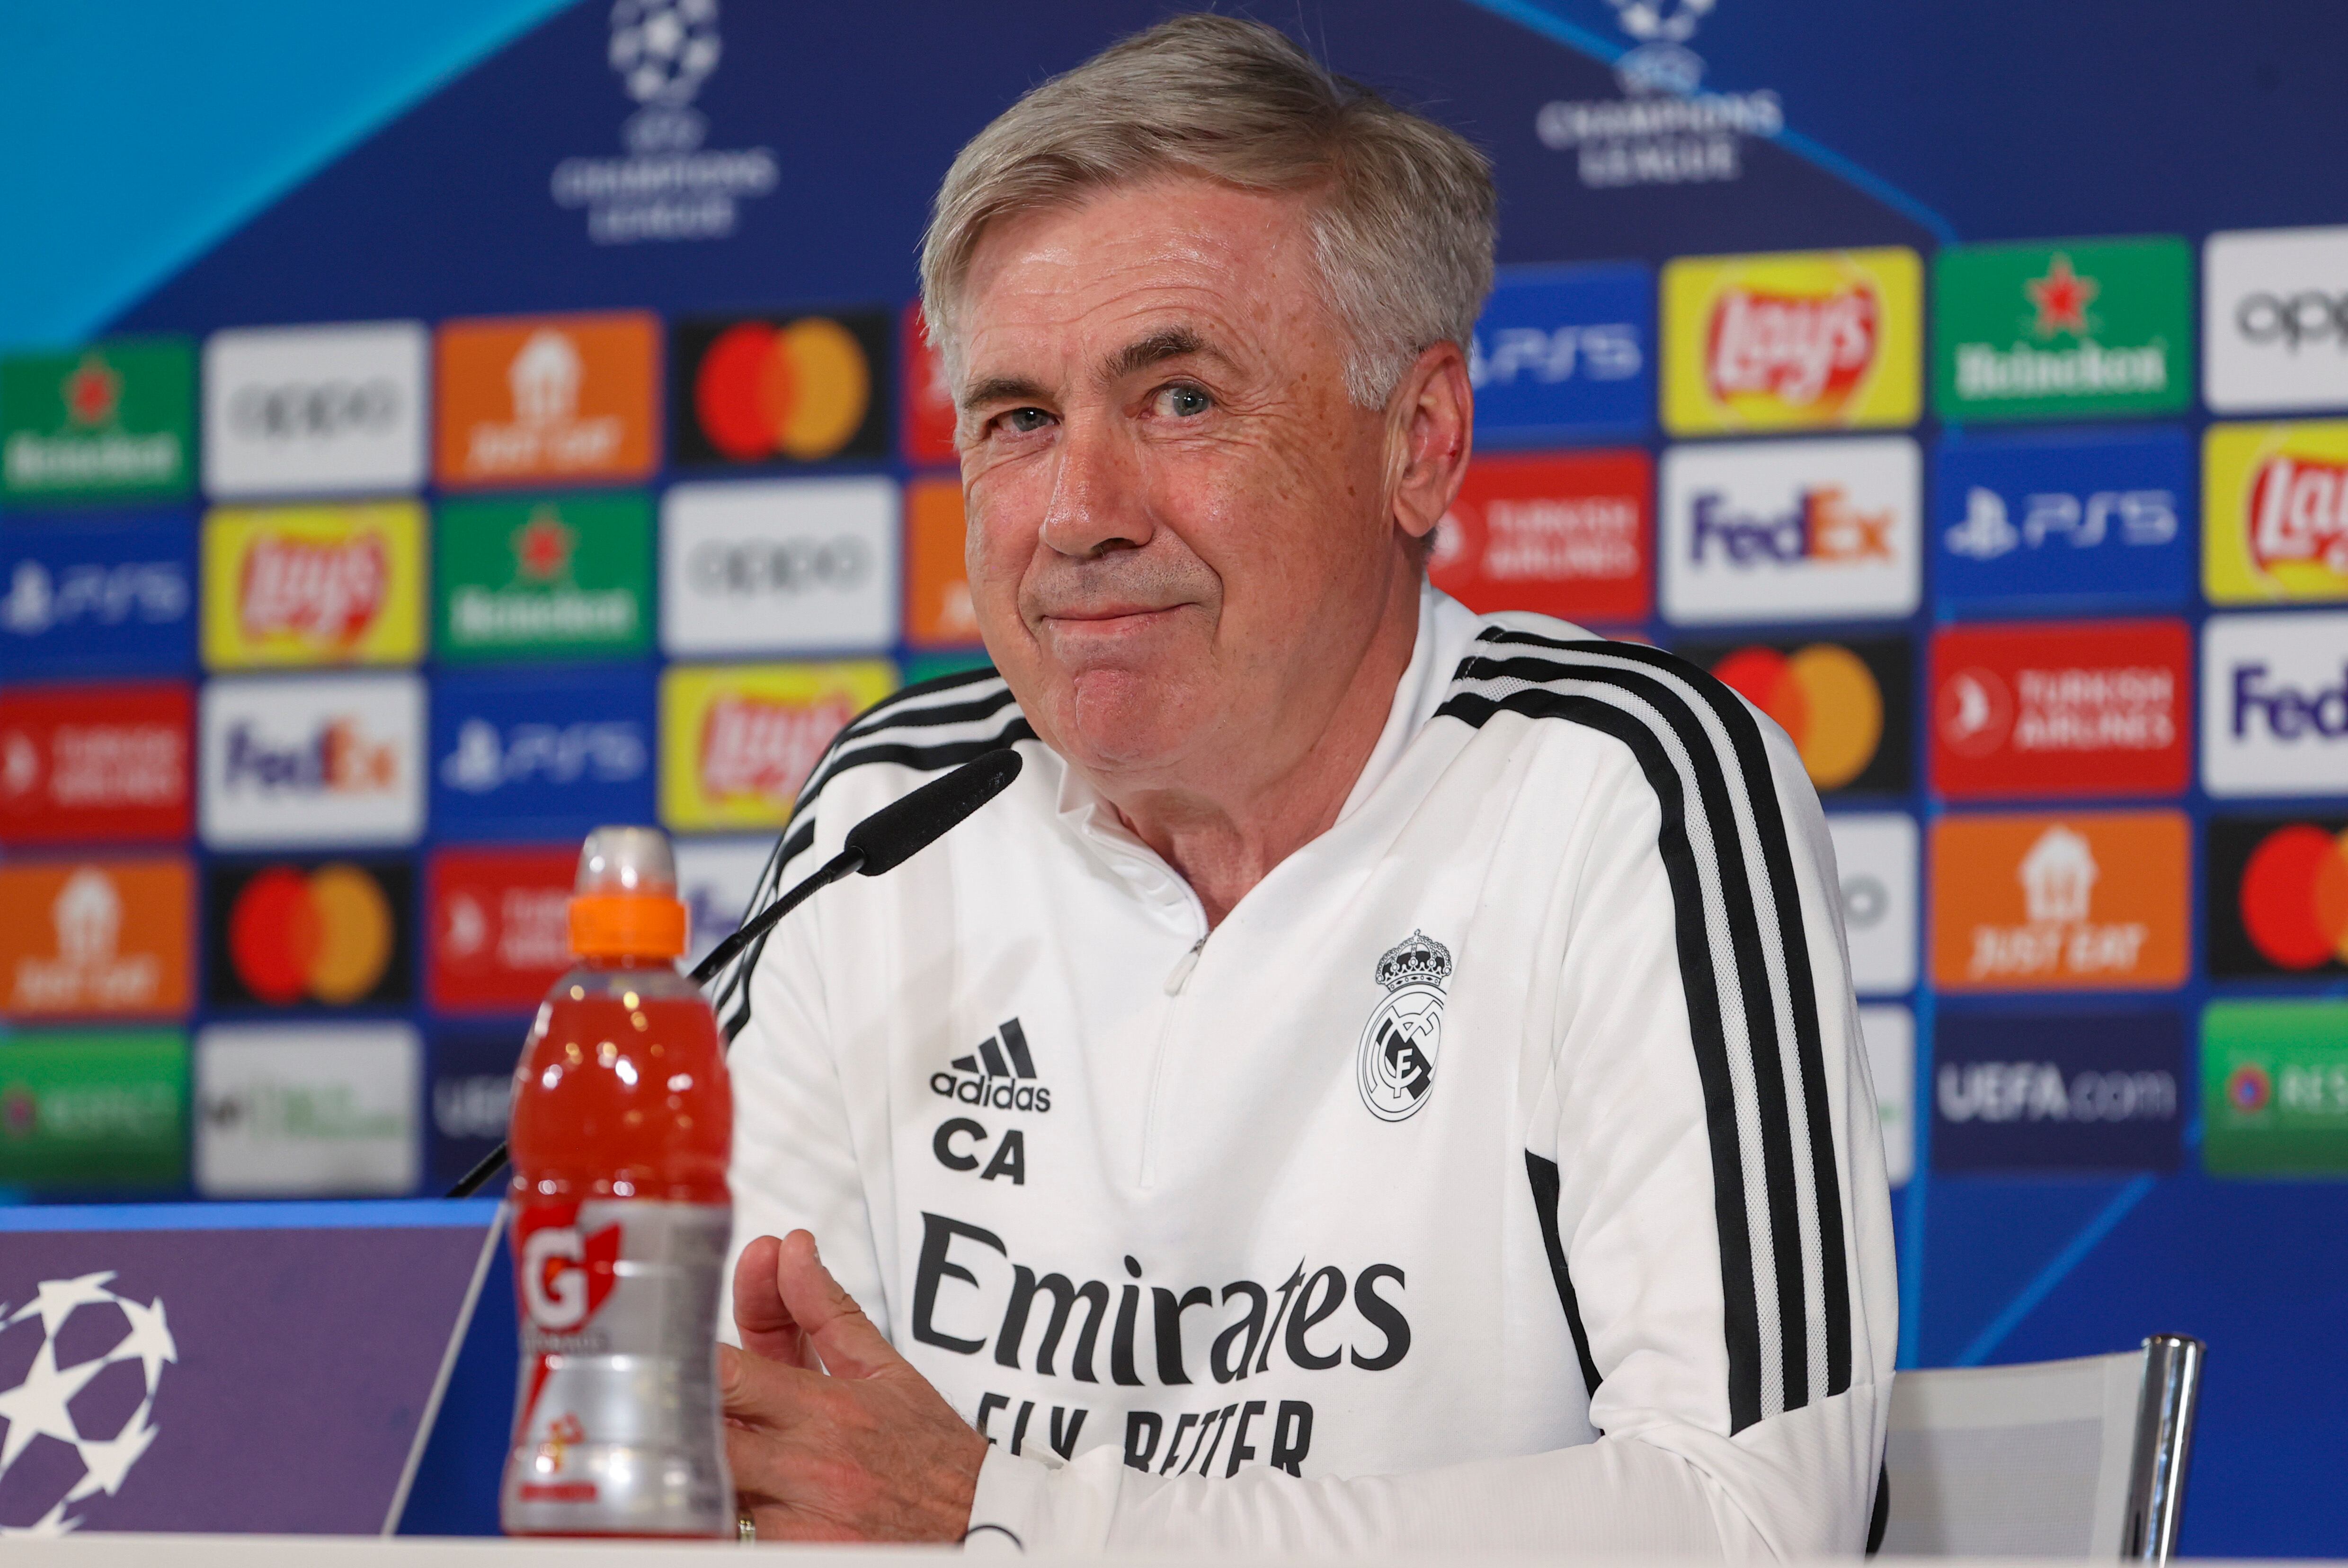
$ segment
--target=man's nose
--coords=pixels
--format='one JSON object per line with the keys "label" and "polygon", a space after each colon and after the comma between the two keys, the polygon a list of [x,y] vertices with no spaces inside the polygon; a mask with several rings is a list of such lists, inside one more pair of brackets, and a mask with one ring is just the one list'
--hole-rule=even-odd
{"label": "man's nose", "polygon": [[1086,559],[1109,550],[1146,545],[1152,532],[1129,449],[1106,421],[1077,418],[1064,421],[1052,488],[1039,529],[1041,541],[1056,552]]}

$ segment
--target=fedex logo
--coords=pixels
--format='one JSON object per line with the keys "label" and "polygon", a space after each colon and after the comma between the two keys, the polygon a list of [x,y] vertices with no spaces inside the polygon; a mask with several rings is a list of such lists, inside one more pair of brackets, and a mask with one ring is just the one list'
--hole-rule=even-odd
{"label": "fedex logo", "polygon": [[1890,437],[1674,447],[1664,456],[1662,479],[1662,601],[1666,617],[1682,624],[1902,617],[1914,611],[1921,591],[1920,455],[1911,438]]}
{"label": "fedex logo", "polygon": [[2268,665],[2260,661],[2237,665],[2232,673],[2231,732],[2236,740],[2247,738],[2254,728],[2262,727],[2266,734],[2279,740],[2294,741],[2308,736],[2332,741],[2348,736],[2348,661],[2340,665],[2337,683],[2311,690],[2275,681]]}
{"label": "fedex logo", "polygon": [[2182,603],[2190,593],[2194,569],[2192,449],[2182,429],[2157,428],[2116,436],[2085,438],[2071,436],[1951,437],[1938,449],[1932,504],[1938,597],[1946,602],[1993,603],[2119,597],[2149,603]]}
{"label": "fedex logo", "polygon": [[1468,346],[1479,443],[1489,449],[1544,444],[1561,435],[1636,434],[1651,426],[1653,405],[1654,281],[1651,270],[1637,263],[1503,268]]}
{"label": "fedex logo", "polygon": [[420,677],[404,673],[349,676],[217,679],[206,684],[201,696],[200,818],[204,840],[218,848],[405,843],[421,835],[424,810],[419,765],[426,696]]}
{"label": "fedex logo", "polygon": [[400,756],[393,744],[372,740],[358,722],[339,718],[325,725],[312,739],[286,744],[275,743],[260,725],[239,721],[229,728],[224,779],[232,788],[244,784],[260,792],[322,792],[352,794],[388,789],[396,784]]}
{"label": "fedex logo", "polygon": [[1791,563],[1808,559],[1826,561],[1890,560],[1894,552],[1889,536],[1894,518],[1889,510],[1868,512],[1853,507],[1841,489],[1830,487],[1802,491],[1792,510],[1776,516],[1750,517],[1735,513],[1729,497],[1716,491],[1699,494],[1694,503],[1693,554],[1697,562],[1704,561],[1708,548],[1716,544],[1728,560],[1740,564],[1767,560]]}
{"label": "fedex logo", "polygon": [[2203,628],[2203,783],[2212,796],[2284,796],[2348,793],[2348,612],[2313,614],[2238,614],[2212,616]]}

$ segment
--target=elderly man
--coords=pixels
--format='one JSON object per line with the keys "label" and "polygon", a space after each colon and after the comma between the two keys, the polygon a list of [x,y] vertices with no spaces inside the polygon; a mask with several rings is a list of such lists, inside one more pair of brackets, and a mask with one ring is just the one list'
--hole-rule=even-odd
{"label": "elderly man", "polygon": [[1822,818],[1790,744],[1717,683],[1667,655],[1529,614],[1476,617],[1424,585],[1426,543],[1459,489],[1471,442],[1467,344],[1490,278],[1494,197],[1484,160],[1457,136],[1330,77],[1272,29],[1202,15],[1167,24],[1031,92],[964,149],[944,181],[923,254],[923,302],[957,398],[973,602],[996,670],[912,686],[849,726],[806,788],[768,887],[830,856],[856,820],[958,762],[1015,744],[1026,767],[1009,793],[899,872],[829,890],[733,976],[738,1350],[721,1353],[735,1483],[759,1536],[1246,1551],[1476,1544],[1785,1556],[1859,1549],[1876,1490],[1895,1336],[1888,1201]]}

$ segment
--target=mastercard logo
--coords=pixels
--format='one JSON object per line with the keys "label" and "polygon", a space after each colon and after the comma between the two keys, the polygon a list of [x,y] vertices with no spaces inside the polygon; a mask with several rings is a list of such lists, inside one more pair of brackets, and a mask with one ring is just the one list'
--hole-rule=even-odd
{"label": "mastercard logo", "polygon": [[2260,955],[2279,968],[2310,970],[2330,962],[2348,963],[2348,830],[2336,834],[2302,822],[2281,828],[2263,840],[2250,855],[2240,886],[2239,905],[2245,934]]}
{"label": "mastercard logo", "polygon": [[230,914],[227,939],[229,957],[239,981],[258,1000],[277,1006],[309,1000],[330,1005],[348,1005],[366,996],[381,983],[393,956],[396,932],[391,903],[378,881],[359,867],[335,861],[306,872],[294,867],[273,867],[257,873],[238,893]]}
{"label": "mastercard logo", "polygon": [[701,431],[716,452],[739,462],[781,457],[802,461],[823,459],[839,452],[862,430],[872,402],[872,370],[864,346],[837,320],[815,315],[778,327],[764,322],[743,322],[720,331],[704,353],[694,379],[693,403]]}
{"label": "mastercard logo", "polygon": [[1874,759],[1883,740],[1885,717],[1883,693],[1873,671],[1856,653],[1838,644],[1808,644],[1790,653],[1759,645],[1737,650],[1713,665],[1713,674],[1777,723],[1794,742],[1812,781],[1821,791],[1842,788],[1856,779]]}

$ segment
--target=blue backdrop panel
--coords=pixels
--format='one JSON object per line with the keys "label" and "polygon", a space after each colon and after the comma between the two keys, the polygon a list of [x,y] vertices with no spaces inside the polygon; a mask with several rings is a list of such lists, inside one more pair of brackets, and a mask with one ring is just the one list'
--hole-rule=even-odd
{"label": "blue backdrop panel", "polygon": [[[287,20],[272,36],[253,92],[284,91],[284,134],[198,137],[210,206],[157,211],[178,241],[126,247],[120,144],[175,144],[239,67],[194,50],[123,72],[147,87],[82,155],[49,141],[19,251],[25,323],[42,335],[625,308],[680,319],[909,302],[928,199],[957,147],[1021,90],[1176,8],[1161,0],[1054,0],[981,9],[915,0],[855,7],[734,0],[710,9],[723,54],[665,115],[647,116],[610,66],[613,28],[642,7],[597,0],[554,11],[517,1],[463,16],[419,12],[397,59],[376,59],[350,33]],[[1502,191],[1500,260],[1520,267],[1489,325],[1556,335],[1550,284],[1572,294],[1570,320],[1643,333],[1644,361],[1603,378],[1603,345],[1576,344],[1591,381],[1491,386],[1490,408],[1511,448],[1603,440],[1656,450],[1654,304],[1650,270],[1676,255],[1897,244],[1924,254],[1978,240],[2165,233],[2348,222],[2348,179],[2322,150],[2348,144],[2347,14],[2322,0],[2061,8],[2004,1],[1921,7],[1834,0],[1303,0],[1262,9],[1334,65],[1456,126],[1491,151]],[[2348,1297],[2348,1192],[2327,1182],[2216,1181],[2202,1171],[2194,1062],[2201,1012],[2213,996],[2343,995],[2338,978],[2212,983],[2199,954],[2181,988],[2115,1001],[2186,1020],[2173,1172],[1934,1174],[1931,1136],[1937,997],[1921,985],[1898,997],[1916,1017],[1917,1173],[1894,1198],[1901,1252],[1903,1365],[1973,1363],[2112,1351],[2164,1330],[2209,1341],[2209,1390],[2185,1522],[2188,1551],[2234,1555],[2348,1554],[2348,1367],[2333,1346]],[[1905,645],[1908,683],[1885,693],[1910,750],[1888,773],[1913,784],[1865,803],[1932,820],[1924,688],[1934,627],[1959,619],[2180,613],[2199,629],[2199,443],[2209,418],[2198,405],[2172,422],[1957,435],[1925,420],[1926,608],[1856,632]],[[478,1529],[510,1401],[510,1310],[493,1285],[407,1518],[412,1530]],[[167,560],[193,591],[192,524],[147,511],[113,522],[6,519],[0,570],[30,561],[56,578]],[[1656,150],[1678,175],[1586,159],[1576,115],[1632,101],[1670,104],[1694,90],[1747,126],[1727,146]],[[2167,495],[2178,527],[2083,548],[2029,524],[2034,496]],[[632,150],[665,139],[716,156],[701,204],[663,215],[610,198]],[[442,787],[427,841],[563,837],[575,820],[528,830],[535,774],[490,792]],[[446,676],[427,657],[437,696],[480,696],[507,750],[536,676]],[[41,632],[45,672],[96,674],[127,647],[79,620]],[[160,649],[140,670],[190,665],[193,600],[124,630]],[[109,49],[42,53],[41,101],[72,102],[73,72],[104,76]],[[644,724],[659,659],[643,660],[601,713],[561,718]],[[1795,646],[1816,627],[1705,630],[1706,641]],[[459,715],[436,699],[434,766],[461,745]],[[2211,803],[2199,787],[2163,800],[2206,835]],[[322,82],[374,108],[371,122],[320,108]],[[891,458],[829,466],[904,479],[914,470]],[[2084,578],[2044,559],[2055,548],[2096,557]],[[404,1010],[435,1037],[449,1025],[418,1006]],[[1635,629],[1669,645],[1683,634],[1657,619]],[[166,28],[119,46],[169,45]]]}

